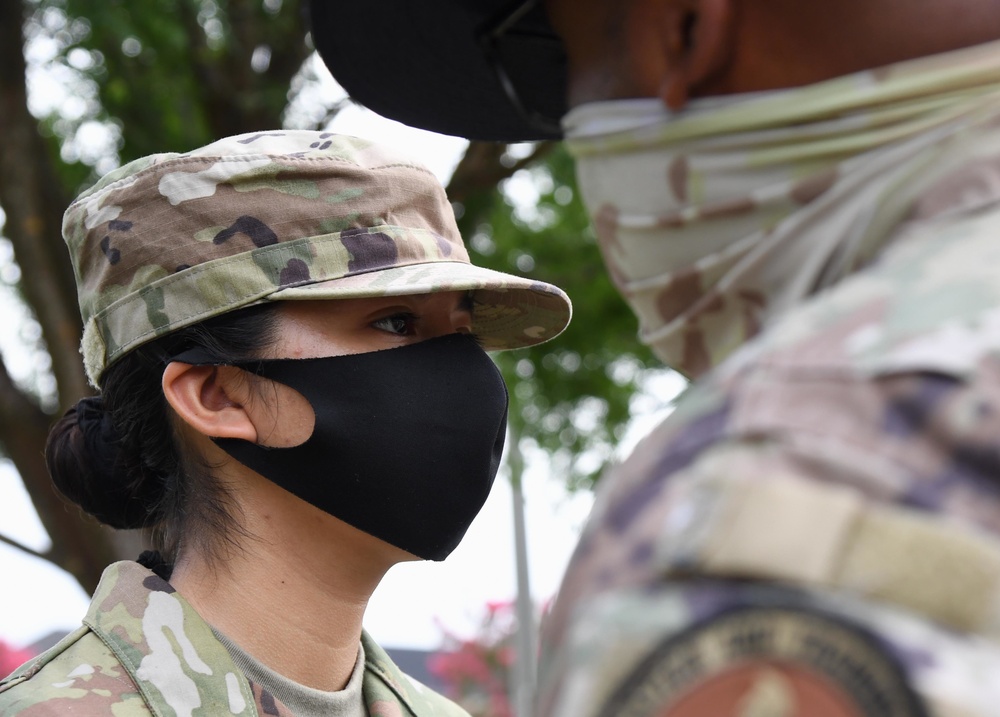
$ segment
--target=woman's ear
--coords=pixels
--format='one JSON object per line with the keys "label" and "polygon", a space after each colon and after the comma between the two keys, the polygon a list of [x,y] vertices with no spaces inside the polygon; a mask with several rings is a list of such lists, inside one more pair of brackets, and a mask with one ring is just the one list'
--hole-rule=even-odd
{"label": "woman's ear", "polygon": [[238,368],[227,366],[195,366],[180,362],[169,362],[164,370],[162,378],[162,389],[167,401],[180,418],[199,433],[214,438],[238,438],[257,443],[257,430],[245,407],[248,395],[245,377],[241,376]]}
{"label": "woman's ear", "polygon": [[732,52],[734,17],[734,0],[653,0],[659,6],[655,20],[659,24],[661,50],[664,54],[664,71],[659,90],[660,99],[672,110],[678,110],[708,82],[727,65]]}

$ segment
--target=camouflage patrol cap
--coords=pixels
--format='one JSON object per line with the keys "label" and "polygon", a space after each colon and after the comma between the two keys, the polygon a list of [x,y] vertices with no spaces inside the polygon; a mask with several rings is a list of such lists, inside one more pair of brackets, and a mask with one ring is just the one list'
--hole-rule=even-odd
{"label": "camouflage patrol cap", "polygon": [[63,233],[73,261],[85,331],[81,347],[88,375],[95,386],[107,366],[135,347],[190,324],[264,301],[354,298],[471,290],[475,303],[473,329],[488,351],[538,344],[562,332],[572,313],[568,297],[554,286],[473,266],[458,232],[451,207],[438,180],[423,166],[363,139],[309,131],[278,131],[230,137],[185,154],[167,153],[142,158],[108,174],[71,204],[64,217]]}

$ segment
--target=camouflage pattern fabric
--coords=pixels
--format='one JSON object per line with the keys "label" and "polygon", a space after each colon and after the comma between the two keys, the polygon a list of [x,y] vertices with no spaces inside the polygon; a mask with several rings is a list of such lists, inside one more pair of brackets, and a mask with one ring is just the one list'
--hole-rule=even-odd
{"label": "camouflage pattern fabric", "polygon": [[131,349],[181,327],[249,305],[272,300],[310,300],[414,294],[455,290],[472,290],[474,301],[473,329],[488,351],[536,344],[556,336],[568,322],[571,309],[566,295],[554,286],[472,266],[442,187],[428,170],[409,159],[361,139],[311,131],[280,131],[233,136],[185,154],[161,154],[142,158],[108,174],[75,201],[65,213],[63,232],[73,261],[85,330],[82,350],[89,377],[96,386],[105,367]]}
{"label": "camouflage pattern fabric", "polygon": [[584,104],[564,119],[568,146],[576,159],[581,191],[590,209],[610,274],[640,320],[640,337],[668,365],[693,378],[705,373],[803,298],[838,281],[868,263],[892,238],[892,230],[927,186],[970,160],[1000,148],[1000,42],[886,67],[791,90],[693,101],[681,114],[671,114],[658,99]]}
{"label": "camouflage pattern fabric", "polygon": [[[1000,107],[990,119],[981,113],[974,124],[960,123],[934,148],[935,168],[907,177],[907,201],[893,208],[882,249],[870,264],[771,321],[763,332],[688,390],[672,414],[605,480],[544,631],[540,703],[546,717],[731,715],[735,717],[876,717],[988,717],[1000,706],[1000,367]],[[819,216],[801,241],[821,240],[825,225]],[[964,54],[996,56],[997,45]]]}
{"label": "camouflage pattern fabric", "polygon": [[[190,605],[166,582],[136,563],[122,562],[107,567],[82,626],[44,654],[27,663],[0,682],[0,715],[7,717],[30,717],[68,714],[125,717],[217,717],[224,715],[294,717],[287,707],[260,686],[249,682],[236,667],[228,652]],[[366,709],[372,717],[468,716],[466,711],[404,675],[366,633],[362,635],[365,663],[362,691]]]}

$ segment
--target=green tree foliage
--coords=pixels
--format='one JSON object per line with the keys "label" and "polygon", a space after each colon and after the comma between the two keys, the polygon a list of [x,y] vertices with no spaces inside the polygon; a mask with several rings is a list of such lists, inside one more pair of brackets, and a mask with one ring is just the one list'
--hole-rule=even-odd
{"label": "green tree foliage", "polygon": [[158,152],[185,151],[228,135],[277,127],[288,101],[291,82],[311,52],[301,0],[147,0],[139,4],[122,0],[40,0],[28,23],[28,36],[41,34],[51,38],[56,52],[50,64],[73,79],[75,89],[88,99],[86,111],[68,118],[58,108],[49,119],[56,142],[70,140],[83,123],[94,120],[112,124],[121,162]]}
{"label": "green tree foliage", "polygon": [[440,650],[430,657],[427,663],[429,671],[443,683],[445,693],[474,717],[514,717],[510,696],[515,658],[514,641],[518,628],[514,606],[512,602],[489,602],[486,606],[476,634],[470,638],[462,638],[441,626],[445,642]]}
{"label": "green tree foliage", "polygon": [[[656,358],[636,340],[637,321],[609,280],[575,182],[572,160],[562,147],[540,147],[545,157],[516,172],[513,176],[456,209],[474,262],[498,270],[521,274],[560,286],[569,294],[574,306],[574,319],[565,333],[553,342],[496,357],[512,393],[510,420],[513,435],[520,436],[554,457],[560,476],[570,488],[589,487],[599,476],[628,422],[630,400],[640,388],[645,369],[657,366]],[[507,166],[517,164],[511,152],[525,152],[524,146],[514,146],[500,157]]]}

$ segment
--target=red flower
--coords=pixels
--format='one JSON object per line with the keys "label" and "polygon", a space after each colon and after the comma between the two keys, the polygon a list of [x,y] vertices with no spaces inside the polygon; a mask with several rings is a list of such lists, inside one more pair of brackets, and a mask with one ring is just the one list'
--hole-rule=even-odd
{"label": "red flower", "polygon": [[27,650],[21,650],[15,649],[9,646],[4,642],[0,640],[0,677],[4,677],[16,669],[25,662],[35,656]]}
{"label": "red flower", "polygon": [[514,660],[513,640],[517,629],[513,603],[509,601],[492,601],[486,604],[485,614],[478,633],[474,639],[461,639],[443,627],[445,647],[428,661],[428,669],[446,684],[449,695],[458,702],[475,717],[513,717],[513,711],[509,700],[511,672]]}

